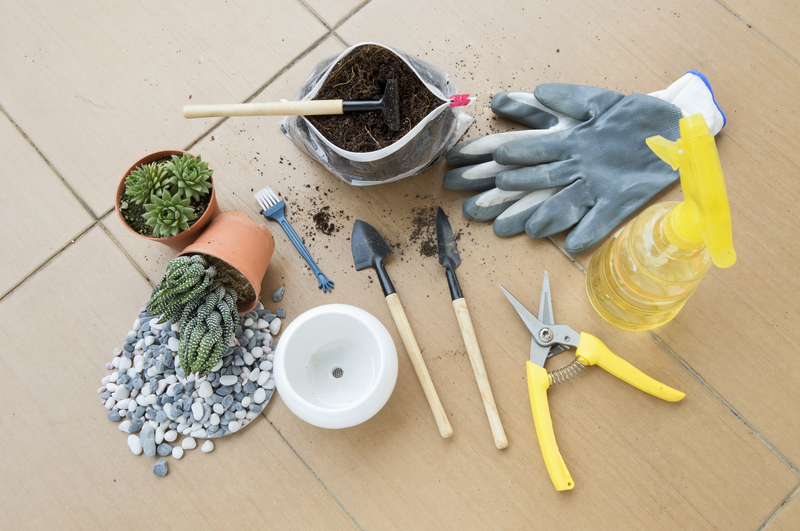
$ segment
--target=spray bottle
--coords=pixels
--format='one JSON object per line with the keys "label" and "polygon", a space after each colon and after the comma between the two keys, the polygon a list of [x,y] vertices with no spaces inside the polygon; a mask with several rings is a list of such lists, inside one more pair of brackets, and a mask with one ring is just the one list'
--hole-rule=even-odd
{"label": "spray bottle", "polygon": [[663,160],[679,171],[685,200],[681,203],[667,202],[651,206],[603,245],[593,256],[587,272],[587,291],[592,305],[601,316],[614,325],[629,330],[647,330],[665,324],[677,314],[710,268],[711,262],[724,269],[736,263],[736,255],[733,247],[730,215],[723,175],[714,139],[701,114],[680,119],[680,138],[672,142],[660,136],[651,137],[646,140],[649,147]]}

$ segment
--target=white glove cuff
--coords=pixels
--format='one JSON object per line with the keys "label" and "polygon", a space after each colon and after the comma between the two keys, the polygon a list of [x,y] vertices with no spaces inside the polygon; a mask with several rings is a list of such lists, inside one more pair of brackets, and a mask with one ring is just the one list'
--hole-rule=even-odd
{"label": "white glove cuff", "polygon": [[712,88],[708,80],[700,71],[690,70],[681,78],[670,85],[667,89],[651,93],[649,95],[666,101],[680,108],[684,117],[700,113],[704,118],[712,135],[716,135],[726,124],[726,117],[716,102]]}

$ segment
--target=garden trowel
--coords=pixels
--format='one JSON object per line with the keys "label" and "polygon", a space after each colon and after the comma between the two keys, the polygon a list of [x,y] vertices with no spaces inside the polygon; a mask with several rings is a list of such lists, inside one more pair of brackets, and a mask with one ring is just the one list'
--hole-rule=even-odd
{"label": "garden trowel", "polygon": [[397,79],[388,79],[382,99],[375,101],[312,100],[288,101],[257,103],[190,105],[184,106],[183,111],[185,118],[240,116],[326,115],[342,114],[352,112],[380,110],[390,130],[395,131],[399,130],[399,92]]}
{"label": "garden trowel", "polygon": [[370,225],[360,220],[356,220],[351,237],[351,244],[354,262],[356,271],[370,267],[374,268],[376,272],[390,311],[432,411],[440,433],[443,438],[451,437],[453,431],[439,398],[401,303],[392,283],[382,263],[382,259],[391,252],[391,249],[377,230]]}

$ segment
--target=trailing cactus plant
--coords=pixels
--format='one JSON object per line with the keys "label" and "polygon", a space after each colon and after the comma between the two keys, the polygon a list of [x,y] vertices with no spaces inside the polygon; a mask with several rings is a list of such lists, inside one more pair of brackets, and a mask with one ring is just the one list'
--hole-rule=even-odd
{"label": "trailing cactus plant", "polygon": [[181,193],[186,197],[195,200],[210,193],[212,185],[209,180],[214,170],[208,170],[208,163],[202,161],[200,155],[193,157],[186,152],[181,156],[173,155],[170,161],[165,163],[164,167],[169,173],[169,182],[172,187],[173,193]]}
{"label": "trailing cactus plant", "polygon": [[154,162],[154,163],[143,165],[133,170],[125,181],[126,192],[134,203],[141,205],[145,204],[152,196],[160,197],[164,191],[169,189],[170,185],[170,175],[164,166]]}
{"label": "trailing cactus plant", "polygon": [[170,261],[161,280],[152,293],[148,306],[150,313],[156,315],[163,315],[165,320],[171,319],[176,320],[180,318],[187,303],[205,294],[215,277],[216,273],[215,267],[209,264],[203,256],[199,255],[181,256]]}
{"label": "trailing cactus plant", "polygon": [[187,305],[181,318],[181,340],[179,348],[180,364],[185,372],[194,372],[201,376],[207,374],[222,358],[227,351],[231,335],[239,324],[239,316],[236,305],[237,295],[234,289],[215,284],[215,288],[207,293],[202,299],[197,298]]}
{"label": "trailing cactus plant", "polygon": [[146,223],[153,228],[153,235],[161,237],[175,236],[181,231],[189,229],[189,221],[193,221],[197,217],[190,205],[190,199],[181,197],[180,192],[173,195],[168,191],[164,191],[162,197],[151,196],[152,202],[144,205],[146,212],[143,216]]}
{"label": "trailing cactus plant", "polygon": [[176,257],[168,264],[166,272],[152,293],[148,308],[151,314],[161,315],[161,323],[171,319],[180,323],[180,342],[179,347],[180,365],[186,373],[194,372],[201,376],[207,374],[219,361],[226,352],[233,332],[239,325],[240,320],[236,304],[238,296],[234,289],[226,286],[216,278],[216,268],[202,255]]}

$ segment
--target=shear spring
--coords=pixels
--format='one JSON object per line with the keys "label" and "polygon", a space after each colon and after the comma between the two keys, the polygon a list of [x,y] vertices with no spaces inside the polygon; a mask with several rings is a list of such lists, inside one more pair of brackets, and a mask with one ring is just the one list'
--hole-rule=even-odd
{"label": "shear spring", "polygon": [[561,368],[548,372],[548,378],[551,385],[555,385],[569,381],[569,380],[577,377],[587,365],[579,358],[577,358],[569,364]]}

